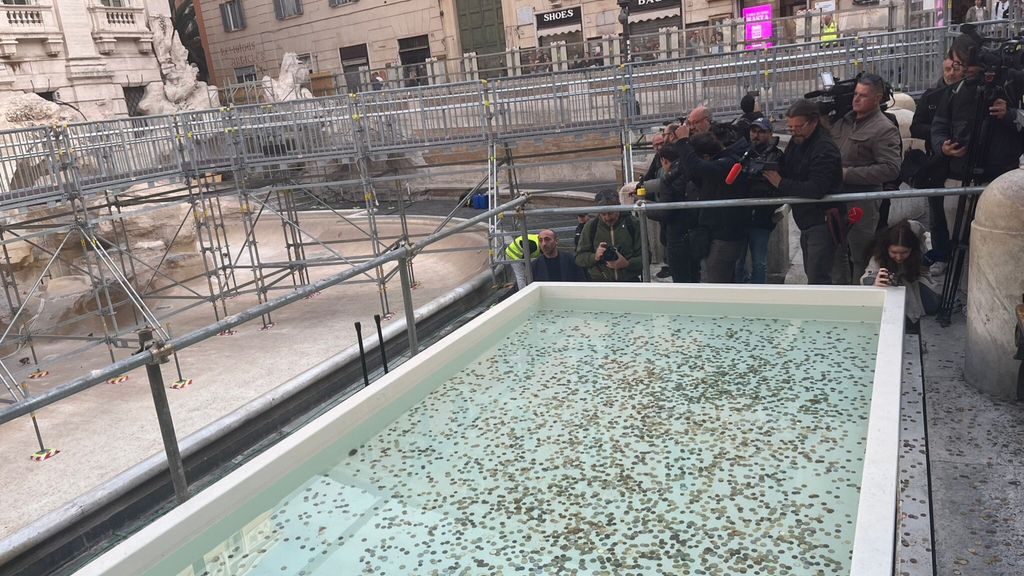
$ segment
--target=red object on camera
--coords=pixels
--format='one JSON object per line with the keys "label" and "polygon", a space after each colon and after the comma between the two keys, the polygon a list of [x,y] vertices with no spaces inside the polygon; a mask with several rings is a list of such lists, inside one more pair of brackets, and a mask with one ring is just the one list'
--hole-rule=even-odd
{"label": "red object on camera", "polygon": [[858,207],[854,207],[849,209],[848,214],[848,222],[851,226],[855,224],[861,220],[864,214],[863,208]]}
{"label": "red object on camera", "polygon": [[743,167],[741,163],[736,162],[729,172],[724,182],[728,185],[732,185],[736,180],[741,172]]}

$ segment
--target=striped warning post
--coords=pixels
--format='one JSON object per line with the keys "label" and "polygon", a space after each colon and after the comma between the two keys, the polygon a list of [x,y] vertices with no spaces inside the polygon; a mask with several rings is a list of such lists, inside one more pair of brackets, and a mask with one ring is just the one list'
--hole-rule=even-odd
{"label": "striped warning post", "polygon": [[191,385],[194,381],[190,378],[183,379],[179,379],[172,383],[169,387],[172,389],[178,390],[183,389]]}
{"label": "striped warning post", "polygon": [[31,460],[36,461],[42,461],[47,460],[58,454],[60,451],[56,449],[45,449],[37,451],[30,456]]}
{"label": "striped warning post", "polygon": [[29,378],[33,380],[37,380],[46,377],[49,373],[48,371],[42,370],[37,369],[30,374]]}
{"label": "striped warning post", "polygon": [[129,375],[121,375],[114,378],[109,379],[107,382],[110,384],[119,384],[124,382],[129,379]]}

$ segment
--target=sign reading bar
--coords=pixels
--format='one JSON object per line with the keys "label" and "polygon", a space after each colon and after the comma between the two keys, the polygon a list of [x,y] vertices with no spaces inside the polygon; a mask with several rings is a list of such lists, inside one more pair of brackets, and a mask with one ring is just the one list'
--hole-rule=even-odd
{"label": "sign reading bar", "polygon": [[559,27],[574,25],[582,26],[581,7],[575,6],[554,11],[536,14],[536,29]]}
{"label": "sign reading bar", "polygon": [[681,4],[680,0],[630,0],[630,13],[634,13],[648,11],[674,8],[681,9]]}
{"label": "sign reading bar", "polygon": [[746,49],[760,49],[773,46],[771,40],[773,32],[773,6],[770,4],[744,8],[742,12],[745,25],[745,39],[744,43]]}

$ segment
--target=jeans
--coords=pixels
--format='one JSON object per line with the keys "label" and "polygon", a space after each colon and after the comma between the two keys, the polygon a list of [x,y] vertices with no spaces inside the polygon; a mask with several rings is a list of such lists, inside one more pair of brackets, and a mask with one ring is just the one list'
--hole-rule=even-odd
{"label": "jeans", "polygon": [[746,250],[740,257],[737,263],[735,277],[737,283],[767,284],[767,273],[768,243],[773,229],[751,227],[746,229],[747,241],[746,245],[749,249],[751,262],[751,270],[748,274],[746,267]]}
{"label": "jeans", "polygon": [[833,266],[837,247],[828,228],[827,224],[823,223],[801,230],[800,242],[808,284],[813,285],[832,285],[831,273]]}

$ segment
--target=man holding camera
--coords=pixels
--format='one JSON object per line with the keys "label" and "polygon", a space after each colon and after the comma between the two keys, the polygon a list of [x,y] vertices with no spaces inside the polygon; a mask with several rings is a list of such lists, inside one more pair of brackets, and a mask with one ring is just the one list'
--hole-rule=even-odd
{"label": "man holding camera", "polygon": [[[817,103],[804,99],[796,99],[787,111],[787,126],[792,137],[788,145],[779,171],[765,170],[763,174],[766,180],[778,190],[777,195],[819,199],[828,194],[837,193],[842,183],[842,161],[838,148],[821,122],[821,114]],[[828,285],[832,283],[831,273],[836,249],[841,243],[842,231],[846,224],[845,214],[841,211],[842,205],[834,203],[802,203],[792,205],[793,217],[801,232],[800,242],[808,284],[817,285]]]}
{"label": "man holding camera", "polygon": [[[851,193],[881,191],[884,183],[898,179],[901,166],[901,141],[898,128],[882,113],[881,104],[886,96],[885,81],[878,75],[866,73],[860,76],[855,86],[851,111],[846,114],[833,126],[832,135],[841,152],[843,177],[842,192]],[[847,235],[848,250],[841,247],[836,254],[832,275],[833,284],[849,284],[860,279],[867,264],[865,253],[876,232],[879,220],[879,200],[847,202],[847,208],[860,207],[863,211],[862,219],[848,228]]]}
{"label": "man holding camera", "polygon": [[[948,96],[936,111],[931,127],[931,146],[949,159],[946,187],[960,187],[965,180],[976,185],[987,184],[1004,173],[1019,167],[1019,159],[1024,150],[1020,104],[1021,96],[1024,92],[1024,79],[1019,71],[1003,68],[1000,73],[1007,77],[985,84],[981,54],[983,47],[978,38],[964,33],[954,41],[951,52],[953,67],[964,70],[964,78],[952,87]],[[969,152],[975,144],[978,148],[973,156],[976,165],[968,168]],[[985,142],[970,142],[973,135],[987,133]],[[973,175],[967,172],[974,168]]]}
{"label": "man holding camera", "polygon": [[[744,170],[747,175],[750,198],[765,198],[775,195],[775,189],[763,176],[764,170],[773,170],[777,172],[783,157],[783,152],[778,147],[778,138],[773,135],[772,124],[765,118],[759,118],[751,122],[748,133],[750,142],[749,159],[745,163]],[[750,217],[746,229],[747,244],[751,257],[750,283],[763,284],[767,283],[767,256],[769,239],[775,224],[774,216],[777,206],[748,207]],[[746,281],[745,259],[741,258],[737,271],[737,281]]]}
{"label": "man holding camera", "polygon": [[[642,265],[640,227],[630,214],[622,212],[600,212],[598,218],[588,221],[582,231],[575,258],[576,265],[586,270],[591,280],[598,281],[619,281],[640,282]],[[615,191],[603,191],[596,194],[595,202],[597,206],[619,206],[619,197]]]}

